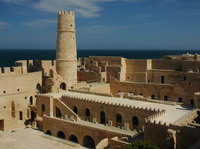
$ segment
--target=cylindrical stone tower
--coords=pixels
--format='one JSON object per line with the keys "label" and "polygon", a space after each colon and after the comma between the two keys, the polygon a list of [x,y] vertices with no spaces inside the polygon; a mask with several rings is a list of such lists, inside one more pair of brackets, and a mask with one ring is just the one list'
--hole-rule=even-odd
{"label": "cylindrical stone tower", "polygon": [[64,78],[64,82],[68,85],[66,86],[69,87],[74,86],[77,82],[77,51],[76,44],[75,25],[75,16],[73,11],[68,12],[66,11],[59,11],[58,14],[58,20],[57,35],[57,39],[56,58],[56,67],[57,73],[63,77]]}

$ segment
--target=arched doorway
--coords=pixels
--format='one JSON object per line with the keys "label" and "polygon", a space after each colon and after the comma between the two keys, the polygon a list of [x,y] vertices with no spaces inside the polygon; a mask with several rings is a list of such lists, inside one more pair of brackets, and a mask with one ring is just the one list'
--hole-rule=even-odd
{"label": "arched doorway", "polygon": [[33,103],[33,98],[34,97],[30,96],[29,104],[32,105]]}
{"label": "arched doorway", "polygon": [[65,90],[66,90],[66,84],[64,82],[60,84],[60,89]]}
{"label": "arched doorway", "polygon": [[117,114],[116,117],[116,127],[121,127],[122,125],[122,118],[121,114]]}
{"label": "arched doorway", "polygon": [[73,112],[77,114],[77,107],[75,105],[73,108]]}
{"label": "arched doorway", "polygon": [[36,113],[33,111],[31,111],[31,121],[34,121],[36,117]]}
{"label": "arched doorway", "polygon": [[91,121],[90,120],[90,110],[87,108],[85,111],[85,120]]}
{"label": "arched doorway", "polygon": [[87,148],[94,149],[95,149],[95,144],[94,140],[90,135],[89,137],[88,135],[84,137],[83,140],[83,146]]}
{"label": "arched doorway", "polygon": [[52,135],[51,131],[49,130],[47,130],[46,133],[48,135]]}
{"label": "arched doorway", "polygon": [[61,118],[62,118],[62,114],[60,109],[57,107],[56,108],[56,117]]}
{"label": "arched doorway", "polygon": [[105,124],[106,123],[105,120],[105,113],[106,112],[102,111],[100,113],[100,122],[101,124]]}
{"label": "arched doorway", "polygon": [[133,129],[134,127],[139,125],[139,121],[137,117],[135,115],[132,119],[132,125]]}
{"label": "arched doorway", "polygon": [[40,86],[42,86],[38,83],[36,86],[37,91],[40,91]]}
{"label": "arched doorway", "polygon": [[65,135],[64,132],[60,131],[57,133],[57,137],[63,139],[65,139]]}
{"label": "arched doorway", "polygon": [[75,135],[71,135],[69,138],[69,141],[76,143],[78,143],[78,140],[76,136]]}

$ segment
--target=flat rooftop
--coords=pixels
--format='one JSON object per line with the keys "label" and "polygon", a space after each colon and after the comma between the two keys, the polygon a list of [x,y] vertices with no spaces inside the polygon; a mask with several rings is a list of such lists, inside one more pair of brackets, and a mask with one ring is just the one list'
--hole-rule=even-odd
{"label": "flat rooftop", "polygon": [[49,93],[48,95],[55,97],[55,98],[59,98],[63,95],[75,97],[79,98],[83,98],[90,99],[94,101],[109,102],[115,104],[123,104],[128,106],[132,105],[131,106],[147,108],[158,109],[162,110],[166,110],[166,113],[155,119],[155,120],[159,122],[160,120],[163,124],[164,122],[169,125],[174,123],[181,118],[185,116],[194,110],[193,108],[189,107],[184,107],[180,105],[168,105],[157,103],[153,103],[149,102],[132,100],[124,98],[110,97],[108,97],[96,95],[87,94],[74,92],[69,92],[65,91],[67,92],[57,93]]}
{"label": "flat rooftop", "polygon": [[21,129],[16,129],[15,132],[11,132],[11,131],[4,132],[0,131],[0,149],[37,149],[35,148],[44,149],[85,149],[84,147],[80,146],[80,145],[63,139],[59,139],[59,138],[47,135],[40,131],[30,128],[19,128]]}

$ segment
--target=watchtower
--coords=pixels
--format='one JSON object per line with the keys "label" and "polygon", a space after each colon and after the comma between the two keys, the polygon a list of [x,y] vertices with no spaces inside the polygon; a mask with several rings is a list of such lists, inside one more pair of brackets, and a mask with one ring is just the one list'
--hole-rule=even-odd
{"label": "watchtower", "polygon": [[76,44],[75,25],[75,15],[73,11],[68,11],[70,12],[64,11],[59,11],[58,14],[57,34],[57,39],[56,58],[56,67],[57,73],[63,77],[64,79],[64,81],[67,85],[67,87],[72,86],[74,86],[77,82],[77,51]]}

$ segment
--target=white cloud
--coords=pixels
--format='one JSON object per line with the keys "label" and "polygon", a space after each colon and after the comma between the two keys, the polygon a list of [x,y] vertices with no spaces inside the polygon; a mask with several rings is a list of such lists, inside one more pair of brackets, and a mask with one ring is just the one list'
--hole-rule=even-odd
{"label": "white cloud", "polygon": [[56,24],[57,20],[55,19],[38,19],[31,21],[22,23],[22,25],[29,27],[38,28],[38,27],[42,28],[48,26],[50,25],[48,24]]}
{"label": "white cloud", "polygon": [[8,23],[3,21],[0,21],[0,29],[11,27],[12,26]]}
{"label": "white cloud", "polygon": [[103,8],[99,5],[102,3],[111,2],[121,1],[126,2],[141,2],[146,0],[40,0],[40,1],[35,3],[33,6],[33,7],[42,11],[52,12],[56,12],[59,10],[75,10],[76,13],[80,16],[86,18],[98,17]]}
{"label": "white cloud", "polygon": [[12,3],[19,4],[24,4],[30,7],[32,7],[36,9],[41,11],[52,12],[54,13],[60,10],[75,10],[76,14],[81,17],[88,18],[96,17],[100,16],[100,13],[103,9],[100,4],[102,3],[111,2],[115,2],[119,1],[126,2],[141,2],[146,0],[36,0],[38,1],[30,0],[0,0],[0,2]]}

